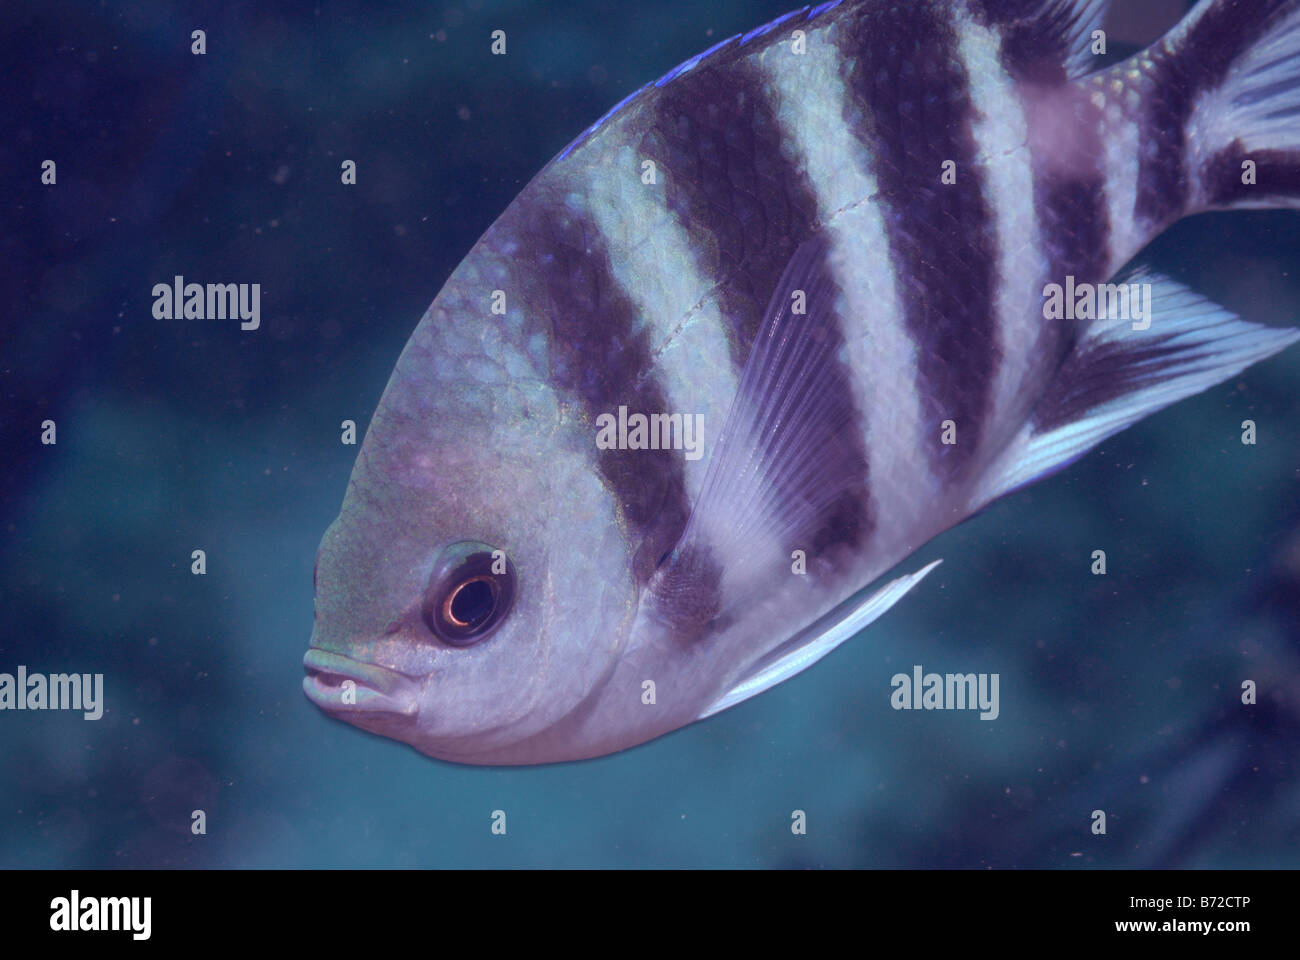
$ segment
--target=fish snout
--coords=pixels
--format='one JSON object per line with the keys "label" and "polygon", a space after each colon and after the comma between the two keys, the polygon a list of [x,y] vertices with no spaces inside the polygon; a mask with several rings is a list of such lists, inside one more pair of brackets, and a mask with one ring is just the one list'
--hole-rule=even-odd
{"label": "fish snout", "polygon": [[309,700],[328,713],[348,719],[361,715],[387,715],[394,718],[414,718],[418,711],[422,681],[390,669],[313,647],[308,650],[303,661],[307,675],[303,681],[303,690]]}

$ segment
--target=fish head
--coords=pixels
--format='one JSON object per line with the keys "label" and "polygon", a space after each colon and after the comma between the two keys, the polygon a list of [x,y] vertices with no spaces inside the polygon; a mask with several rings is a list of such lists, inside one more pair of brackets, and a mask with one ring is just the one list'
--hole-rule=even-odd
{"label": "fish head", "polygon": [[592,433],[549,385],[535,330],[515,315],[492,316],[463,264],[426,313],[398,363],[362,443],[341,511],[320,542],[315,579],[315,626],[305,662],[305,695],[328,714],[372,732],[402,741],[433,757],[468,763],[533,763],[597,753],[569,729],[615,666],[635,613],[637,594],[618,517],[609,503],[591,453]]}

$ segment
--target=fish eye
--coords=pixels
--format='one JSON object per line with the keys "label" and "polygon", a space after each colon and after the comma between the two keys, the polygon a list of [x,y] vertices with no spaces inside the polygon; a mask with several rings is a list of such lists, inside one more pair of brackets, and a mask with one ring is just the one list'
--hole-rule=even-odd
{"label": "fish eye", "polygon": [[422,612],[426,624],[433,634],[447,644],[460,647],[472,645],[484,639],[509,614],[515,587],[515,572],[512,563],[503,551],[477,541],[462,541],[450,545],[441,552],[429,579]]}

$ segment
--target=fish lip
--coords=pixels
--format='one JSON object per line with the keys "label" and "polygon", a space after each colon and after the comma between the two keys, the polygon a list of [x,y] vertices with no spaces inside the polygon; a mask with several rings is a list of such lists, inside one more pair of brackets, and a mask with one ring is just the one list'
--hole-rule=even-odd
{"label": "fish lip", "polygon": [[[418,711],[421,683],[417,678],[374,664],[361,661],[312,646],[305,655],[302,662],[307,673],[303,680],[303,692],[315,705],[329,713],[339,715],[387,714],[397,717],[414,718]],[[355,704],[343,701],[343,682],[351,680],[355,685]]]}

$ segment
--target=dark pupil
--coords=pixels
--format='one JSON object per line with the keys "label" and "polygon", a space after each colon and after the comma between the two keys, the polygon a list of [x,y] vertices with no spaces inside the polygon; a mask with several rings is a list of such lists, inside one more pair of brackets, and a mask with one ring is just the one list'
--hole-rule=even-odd
{"label": "dark pupil", "polygon": [[462,586],[453,597],[450,607],[451,614],[458,621],[468,626],[474,626],[491,614],[493,607],[493,591],[486,580],[474,580]]}

